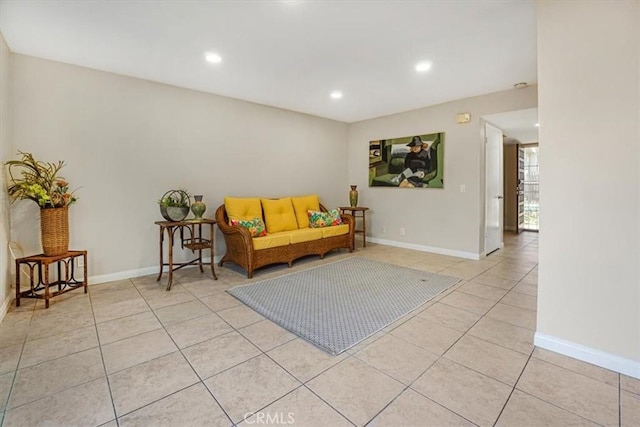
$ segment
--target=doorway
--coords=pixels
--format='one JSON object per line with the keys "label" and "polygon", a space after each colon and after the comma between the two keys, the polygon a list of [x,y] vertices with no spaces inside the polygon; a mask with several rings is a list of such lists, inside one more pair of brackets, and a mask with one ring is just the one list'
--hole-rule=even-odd
{"label": "doorway", "polygon": [[539,231],[539,194],[538,173],[539,169],[538,154],[538,113],[537,108],[526,109],[488,115],[481,117],[500,129],[504,134],[503,145],[503,194],[504,230],[516,233],[523,231]]}
{"label": "doorway", "polygon": [[539,149],[538,144],[521,145],[524,153],[523,172],[523,181],[521,185],[523,196],[523,205],[524,211],[522,229],[526,231],[539,231],[539,155]]}

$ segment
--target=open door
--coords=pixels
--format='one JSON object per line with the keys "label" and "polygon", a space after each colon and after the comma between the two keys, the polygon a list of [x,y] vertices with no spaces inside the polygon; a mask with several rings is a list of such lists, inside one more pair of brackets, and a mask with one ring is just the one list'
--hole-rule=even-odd
{"label": "open door", "polygon": [[518,234],[524,230],[525,214],[524,186],[525,174],[525,154],[524,150],[521,145],[518,145],[517,150],[517,162],[518,180],[516,192],[517,194],[516,201],[517,199],[517,232]]}
{"label": "open door", "polygon": [[503,202],[503,135],[502,130],[485,122],[485,124],[485,223],[485,254],[487,255],[501,248],[503,241],[503,211],[504,207]]}

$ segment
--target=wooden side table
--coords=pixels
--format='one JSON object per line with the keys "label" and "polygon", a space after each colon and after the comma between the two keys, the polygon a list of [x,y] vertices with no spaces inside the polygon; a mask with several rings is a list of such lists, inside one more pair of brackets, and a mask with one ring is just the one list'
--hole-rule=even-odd
{"label": "wooden side table", "polygon": [[[84,250],[80,251],[69,251],[63,254],[56,256],[46,256],[42,254],[26,257],[19,258],[15,260],[16,273],[16,307],[20,307],[20,298],[32,298],[45,299],[45,307],[49,309],[49,301],[51,298],[78,288],[84,286],[84,293],[87,293],[88,280],[87,265],[87,251]],[[20,270],[21,264],[25,264],[29,268],[30,276],[30,288],[25,291],[20,291]],[[82,281],[76,279],[74,261],[78,257],[83,257],[83,276]],[[50,278],[49,269],[51,264],[57,264],[57,280],[51,283],[49,282]],[[34,271],[37,267],[38,273],[38,283],[34,282]],[[49,288],[57,285],[57,291],[51,292]],[[38,292],[44,290],[44,294]]]}
{"label": "wooden side table", "polygon": [[[350,212],[354,217],[356,221],[356,229],[353,231],[356,233],[362,233],[363,237],[363,247],[366,247],[366,212],[370,209],[367,207],[338,207],[343,212]],[[362,229],[357,229],[357,220],[359,216],[362,220]],[[356,214],[360,212],[360,215]]]}
{"label": "wooden side table", "polygon": [[[158,221],[154,223],[160,227],[160,238],[159,242],[160,252],[160,270],[157,281],[161,279],[163,272],[163,266],[169,266],[169,279],[166,290],[169,291],[172,285],[173,272],[189,265],[193,265],[197,263],[201,272],[204,272],[203,265],[210,265],[214,279],[218,280],[214,268],[214,230],[215,220],[207,219],[200,220],[168,221]],[[198,257],[190,261],[177,263],[173,263],[173,249],[175,234],[178,230],[182,249],[186,248],[198,253]],[[168,262],[164,263],[163,245],[165,230],[168,237]],[[206,263],[202,262],[202,250],[210,250],[210,262]],[[209,238],[205,238],[203,234],[203,225],[210,227]]]}

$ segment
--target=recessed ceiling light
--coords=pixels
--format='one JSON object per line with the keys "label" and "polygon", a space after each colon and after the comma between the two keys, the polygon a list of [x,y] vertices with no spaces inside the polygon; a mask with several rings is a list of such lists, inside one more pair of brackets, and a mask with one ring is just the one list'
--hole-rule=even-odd
{"label": "recessed ceiling light", "polygon": [[528,83],[524,82],[519,82],[513,85],[513,87],[517,89],[522,89],[528,87]]}
{"label": "recessed ceiling light", "polygon": [[535,123],[535,127],[539,127],[540,126],[539,123]]}
{"label": "recessed ceiling light", "polygon": [[415,67],[416,71],[421,72],[423,72],[422,73],[430,70],[432,66],[432,63],[428,61],[422,61],[424,62],[419,62]]}
{"label": "recessed ceiling light", "polygon": [[218,63],[222,62],[222,59],[220,55],[216,53],[212,52],[206,52],[204,56],[205,56],[205,60],[210,63]]}
{"label": "recessed ceiling light", "polygon": [[330,97],[334,99],[339,99],[343,97],[343,93],[340,91],[333,91],[332,93],[331,91]]}

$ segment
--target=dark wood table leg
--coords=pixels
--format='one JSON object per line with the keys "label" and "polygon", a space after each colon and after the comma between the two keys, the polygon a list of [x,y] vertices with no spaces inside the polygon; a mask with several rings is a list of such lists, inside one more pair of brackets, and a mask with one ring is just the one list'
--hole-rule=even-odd
{"label": "dark wood table leg", "polygon": [[20,307],[20,275],[21,277],[20,270],[20,262],[16,260],[15,264],[16,278],[16,307]]}
{"label": "dark wood table leg", "polygon": [[160,226],[159,247],[160,259],[159,266],[160,264],[160,269],[159,274],[156,280],[160,281],[163,271],[163,249],[164,231],[164,227]]}
{"label": "dark wood table leg", "polygon": [[167,229],[168,233],[169,257],[169,261],[168,282],[166,290],[170,291],[172,285],[173,273],[173,234],[174,232],[173,227],[169,226]]}
{"label": "dark wood table leg", "polygon": [[366,247],[366,212],[364,211],[362,211],[363,232],[363,247],[367,248]]}
{"label": "dark wood table leg", "polygon": [[211,243],[210,250],[210,261],[212,273],[215,280],[218,280],[214,267],[214,224],[210,224],[210,245]]}
{"label": "dark wood table leg", "polygon": [[[205,272],[204,271],[202,263],[202,249],[199,249],[198,252],[199,252],[198,259],[199,268],[201,273]],[[198,224],[198,235],[199,239],[202,239],[202,224]],[[195,228],[194,226],[194,230],[195,232]],[[193,239],[193,235],[192,233],[192,237]]]}
{"label": "dark wood table leg", "polygon": [[50,292],[49,289],[49,264],[45,262],[44,269],[44,282],[43,280],[45,287],[45,308],[48,309],[49,307]]}
{"label": "dark wood table leg", "polygon": [[86,294],[88,290],[88,276],[87,257],[87,252],[85,251],[82,256],[83,256],[83,260],[84,262],[83,266],[84,277],[83,275],[84,287],[84,293]]}
{"label": "dark wood table leg", "polygon": [[[58,291],[59,293],[62,289],[62,280],[61,267],[61,263],[64,261],[58,261],[57,264],[57,281]],[[68,267],[65,261],[65,268],[67,268]]]}

